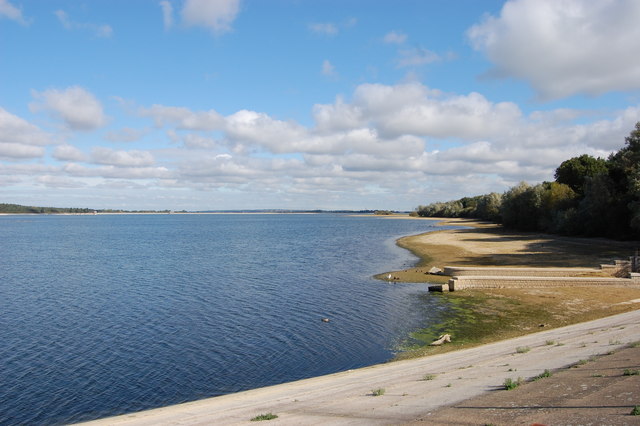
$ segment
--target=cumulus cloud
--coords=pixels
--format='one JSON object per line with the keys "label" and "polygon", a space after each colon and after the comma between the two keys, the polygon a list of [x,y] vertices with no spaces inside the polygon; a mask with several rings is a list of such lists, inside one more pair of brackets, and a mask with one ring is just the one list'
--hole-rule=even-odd
{"label": "cumulus cloud", "polygon": [[367,117],[384,135],[391,136],[411,134],[441,138],[479,138],[497,135],[504,132],[517,123],[521,116],[521,112],[515,104],[507,102],[492,103],[479,93],[471,93],[467,95],[448,95],[428,88],[418,83],[411,83],[393,86],[375,84],[363,84],[356,89],[353,104],[359,108],[360,113]]}
{"label": "cumulus cloud", "polygon": [[542,99],[556,99],[578,94],[599,95],[612,91],[640,88],[640,56],[632,53],[640,51],[640,3],[635,0],[603,1],[578,0],[511,0],[504,5],[499,16],[488,16],[480,23],[470,28],[467,34],[474,48],[485,53],[495,66],[490,75],[501,77],[514,77],[528,81]]}
{"label": "cumulus cloud", "polygon": [[340,131],[362,127],[366,122],[361,108],[356,105],[345,103],[343,98],[339,96],[334,104],[316,104],[313,108],[313,115],[317,129],[323,132],[329,132]]}
{"label": "cumulus cloud", "polygon": [[21,9],[15,6],[8,0],[0,0],[0,18],[4,17],[11,20],[15,21],[23,25],[27,25],[27,22],[23,16]]}
{"label": "cumulus cloud", "polygon": [[407,39],[407,35],[403,33],[395,31],[391,31],[385,35],[383,39],[384,43],[389,44],[404,44]]}
{"label": "cumulus cloud", "polygon": [[223,34],[232,30],[232,24],[238,15],[240,8],[240,0],[218,0],[214,1],[206,0],[186,0],[182,10],[182,19],[184,24],[188,26],[198,26],[207,28],[217,35]]}
{"label": "cumulus cloud", "polygon": [[84,23],[72,21],[67,12],[61,10],[57,10],[53,12],[65,29],[70,30],[85,30],[91,32],[96,36],[102,38],[108,38],[112,36],[113,30],[111,26],[104,24]]}
{"label": "cumulus cloud", "polygon": [[118,130],[106,132],[105,139],[112,142],[133,142],[138,140],[142,138],[145,134],[146,130],[135,129],[128,127],[123,128]]}
{"label": "cumulus cloud", "polygon": [[16,143],[8,143],[0,142],[0,158],[4,157],[8,159],[23,159],[38,158],[44,156],[44,148],[38,146],[34,146]]}
{"label": "cumulus cloud", "polygon": [[179,129],[194,130],[215,130],[224,126],[224,118],[214,110],[194,112],[184,107],[177,107],[158,105],[154,105],[149,108],[141,108],[138,113],[142,116],[152,117],[156,125],[160,127],[169,124],[176,125]]}
{"label": "cumulus cloud", "polygon": [[[551,179],[555,168],[566,158],[584,153],[603,156],[620,147],[640,114],[640,104],[593,121],[594,112],[566,109],[535,111],[526,115],[514,103],[493,101],[479,93],[447,93],[414,82],[393,85],[365,84],[356,87],[350,97],[338,96],[333,103],[315,105],[311,111],[314,124],[308,127],[292,120],[282,120],[263,112],[243,110],[224,116],[213,110],[198,111],[182,107],[159,105],[138,109],[136,113],[153,121],[158,128],[147,131],[165,135],[171,146],[153,152],[96,147],[87,155],[68,144],[56,146],[53,157],[66,162],[55,172],[41,173],[78,179],[144,181],[146,185],[214,191],[223,190],[238,194],[260,194],[285,194],[298,200],[320,195],[345,206],[345,200],[366,199],[373,194],[384,194],[385,198],[398,191],[423,203],[442,193],[448,199],[495,190],[500,191],[522,179],[534,182]],[[455,181],[459,192],[451,193]],[[593,120],[584,123],[585,113]]]}
{"label": "cumulus cloud", "polygon": [[0,143],[20,144],[29,145],[46,145],[52,143],[52,137],[36,126],[0,107]]}
{"label": "cumulus cloud", "polygon": [[91,155],[91,161],[98,164],[110,165],[120,167],[141,167],[154,165],[155,160],[152,154],[147,151],[133,150],[129,151],[119,150],[113,150],[109,148],[101,147],[93,147]]}
{"label": "cumulus cloud", "polygon": [[77,86],[73,86],[63,90],[49,89],[42,92],[32,91],[32,95],[37,101],[30,104],[30,109],[34,112],[43,110],[48,112],[56,118],[62,119],[69,128],[73,130],[81,130],[85,131],[94,130],[102,126],[106,123],[106,118],[101,104],[95,97],[95,96],[82,87]]}
{"label": "cumulus cloud", "polygon": [[60,145],[55,148],[53,153],[53,157],[58,160],[63,161],[81,161],[83,162],[88,160],[88,157],[80,150],[74,146],[67,144],[63,144],[65,145]]}
{"label": "cumulus cloud", "polygon": [[274,153],[294,152],[299,143],[305,139],[306,133],[306,129],[296,123],[277,120],[264,113],[246,110],[241,110],[227,117],[226,118],[225,132],[228,138],[236,143],[245,144],[250,144],[262,147]]}

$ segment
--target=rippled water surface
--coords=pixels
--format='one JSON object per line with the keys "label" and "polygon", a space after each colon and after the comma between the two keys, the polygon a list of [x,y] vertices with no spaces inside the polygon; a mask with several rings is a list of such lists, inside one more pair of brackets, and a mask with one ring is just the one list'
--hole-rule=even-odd
{"label": "rippled water surface", "polygon": [[423,285],[390,284],[371,279],[373,274],[410,265],[416,260],[393,243],[397,237],[437,229],[428,221],[325,215],[108,215],[86,216],[0,216],[0,424],[62,424],[146,409],[370,365],[390,359],[412,330],[429,325],[445,308],[438,297],[430,296]]}

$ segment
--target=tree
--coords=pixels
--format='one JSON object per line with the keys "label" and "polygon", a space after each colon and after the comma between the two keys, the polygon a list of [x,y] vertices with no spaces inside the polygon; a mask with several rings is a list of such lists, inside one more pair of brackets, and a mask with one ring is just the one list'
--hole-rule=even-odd
{"label": "tree", "polygon": [[561,163],[561,164],[556,170],[554,175],[556,182],[567,185],[578,194],[583,194],[585,182],[586,178],[595,176],[599,174],[606,174],[608,170],[607,161],[601,158],[595,158],[587,154],[578,157],[574,157]]}
{"label": "tree", "polygon": [[497,222],[501,221],[500,209],[502,202],[502,195],[494,192],[492,193],[480,196],[477,203],[475,212],[476,216],[482,219]]}
{"label": "tree", "polygon": [[538,224],[542,203],[542,195],[544,191],[542,184],[537,185],[533,187],[525,182],[521,183],[505,192],[502,198],[501,214],[503,223],[506,227],[527,231],[534,231],[538,229]]}

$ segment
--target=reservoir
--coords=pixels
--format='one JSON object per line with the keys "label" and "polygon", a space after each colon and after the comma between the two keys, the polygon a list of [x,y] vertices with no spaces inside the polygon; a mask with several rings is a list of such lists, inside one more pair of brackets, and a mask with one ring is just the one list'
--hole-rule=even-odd
{"label": "reservoir", "polygon": [[388,361],[410,342],[410,332],[436,323],[447,311],[446,302],[419,284],[389,283],[372,279],[373,274],[414,265],[417,259],[394,244],[397,237],[443,229],[430,220],[400,220],[332,214],[177,214],[171,215],[0,216],[0,424],[65,424],[132,412],[342,371]]}

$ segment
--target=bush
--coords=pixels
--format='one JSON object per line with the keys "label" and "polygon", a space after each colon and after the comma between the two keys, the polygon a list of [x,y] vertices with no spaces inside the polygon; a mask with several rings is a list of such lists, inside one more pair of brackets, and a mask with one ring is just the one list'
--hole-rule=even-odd
{"label": "bush", "polygon": [[251,419],[251,421],[255,421],[272,420],[278,418],[278,416],[274,414],[270,413],[266,413],[268,414],[262,414],[255,417]]}

